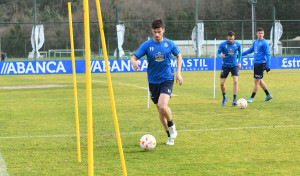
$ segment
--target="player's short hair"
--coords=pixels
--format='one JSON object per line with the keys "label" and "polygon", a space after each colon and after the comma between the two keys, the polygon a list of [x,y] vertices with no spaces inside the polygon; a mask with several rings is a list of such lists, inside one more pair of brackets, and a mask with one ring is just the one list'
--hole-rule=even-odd
{"label": "player's short hair", "polygon": [[227,36],[231,36],[229,37],[234,36],[235,36],[235,33],[233,31],[229,31],[227,35]]}
{"label": "player's short hair", "polygon": [[264,29],[260,27],[259,27],[256,32],[263,31],[264,31]]}
{"label": "player's short hair", "polygon": [[152,29],[163,28],[164,28],[164,26],[163,21],[159,19],[160,20],[156,20],[152,22]]}

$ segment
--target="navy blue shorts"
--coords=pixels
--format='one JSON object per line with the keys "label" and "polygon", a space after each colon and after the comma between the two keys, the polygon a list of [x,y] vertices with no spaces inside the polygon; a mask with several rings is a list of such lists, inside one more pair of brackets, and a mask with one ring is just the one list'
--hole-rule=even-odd
{"label": "navy blue shorts", "polygon": [[266,68],[266,64],[264,63],[255,63],[254,66],[254,78],[257,79],[262,79],[263,77],[263,73]]}
{"label": "navy blue shorts", "polygon": [[239,76],[239,71],[238,66],[230,67],[223,67],[222,65],[221,75],[220,73],[220,78],[227,78],[229,73],[230,71],[231,73],[231,75],[234,76]]}
{"label": "navy blue shorts", "polygon": [[158,102],[159,97],[161,93],[163,93],[168,94],[171,98],[171,94],[173,89],[174,80],[168,80],[166,81],[165,81],[159,84],[155,84],[149,83],[149,89],[151,94],[151,98],[154,104],[157,104]]}

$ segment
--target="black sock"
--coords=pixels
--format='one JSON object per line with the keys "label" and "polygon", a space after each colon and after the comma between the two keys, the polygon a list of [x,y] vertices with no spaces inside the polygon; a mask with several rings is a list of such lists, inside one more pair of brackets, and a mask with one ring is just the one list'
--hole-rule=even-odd
{"label": "black sock", "polygon": [[223,98],[227,97],[226,96],[226,93],[221,93],[223,94]]}
{"label": "black sock", "polygon": [[267,88],[266,90],[264,90],[267,96],[268,94],[269,96],[269,92]]}
{"label": "black sock", "polygon": [[168,121],[168,127],[174,126],[173,125],[173,121],[171,120],[172,121]]}
{"label": "black sock", "polygon": [[254,91],[251,96],[251,98],[254,98],[256,94]]}
{"label": "black sock", "polygon": [[237,95],[233,95],[233,100],[236,100]]}
{"label": "black sock", "polygon": [[169,138],[170,136],[169,131],[166,131],[166,132],[168,136]]}

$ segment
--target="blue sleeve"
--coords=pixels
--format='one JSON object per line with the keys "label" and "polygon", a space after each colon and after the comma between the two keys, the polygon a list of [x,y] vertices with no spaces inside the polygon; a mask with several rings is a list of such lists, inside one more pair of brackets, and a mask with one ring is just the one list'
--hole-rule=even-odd
{"label": "blue sleeve", "polygon": [[242,53],[242,56],[248,55],[249,54],[253,52],[254,52],[254,43],[251,48],[246,51]]}
{"label": "blue sleeve", "polygon": [[174,56],[177,56],[180,52],[180,51],[177,46],[177,45],[172,41],[169,42],[172,44],[172,50],[171,51]]}
{"label": "blue sleeve", "polygon": [[133,54],[140,59],[141,58],[146,54],[147,48],[147,43],[145,42],[136,50],[137,51]]}
{"label": "blue sleeve", "polygon": [[241,63],[241,54],[242,56],[241,51],[241,45],[239,45],[238,52],[238,63]]}
{"label": "blue sleeve", "polygon": [[223,47],[222,43],[221,43],[218,49],[217,55],[216,56],[217,58],[221,58],[221,54],[223,51]]}
{"label": "blue sleeve", "polygon": [[265,51],[266,63],[266,68],[269,69],[270,69],[271,59],[270,49],[268,43],[266,42],[264,47]]}
{"label": "blue sleeve", "polygon": [[216,56],[217,58],[221,58],[221,52],[218,51]]}

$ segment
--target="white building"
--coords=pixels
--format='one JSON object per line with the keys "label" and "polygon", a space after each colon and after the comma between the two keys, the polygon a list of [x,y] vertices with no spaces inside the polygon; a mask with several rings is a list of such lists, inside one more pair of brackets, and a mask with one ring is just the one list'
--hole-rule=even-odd
{"label": "white building", "polygon": [[[173,41],[178,47],[182,55],[185,57],[196,56],[192,40],[173,40]],[[202,56],[209,57],[214,57],[215,54],[220,44],[226,40],[216,40],[216,50],[215,47],[215,40],[204,40],[202,47]],[[251,47],[253,43],[252,40],[234,40],[240,43],[242,47],[242,52],[247,50]],[[281,55],[282,53],[282,44],[280,41],[278,44],[279,49],[279,53],[277,54]],[[267,40],[269,44],[271,44],[271,40]]]}

